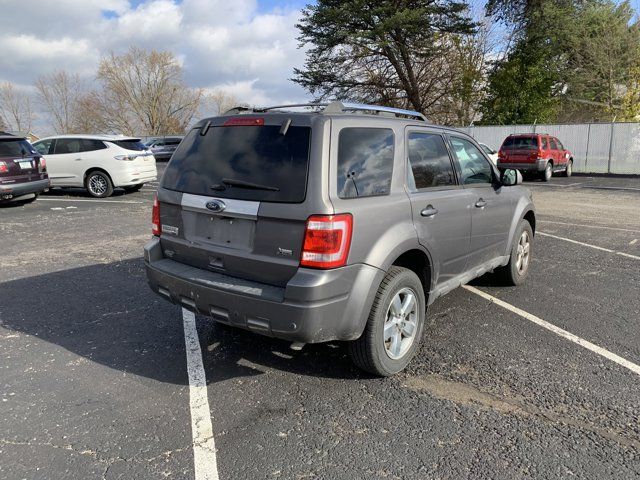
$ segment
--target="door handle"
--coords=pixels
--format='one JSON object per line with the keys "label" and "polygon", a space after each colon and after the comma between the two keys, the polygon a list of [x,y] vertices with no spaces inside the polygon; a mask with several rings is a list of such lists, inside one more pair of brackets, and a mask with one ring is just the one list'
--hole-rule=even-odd
{"label": "door handle", "polygon": [[74,159],[74,161],[80,161],[83,159],[81,158],[78,158]]}
{"label": "door handle", "polygon": [[426,217],[431,217],[435,216],[438,212],[438,210],[431,205],[429,205],[420,212],[421,216]]}
{"label": "door handle", "polygon": [[480,198],[475,204],[476,207],[479,208],[484,208],[487,204],[487,203],[484,199]]}

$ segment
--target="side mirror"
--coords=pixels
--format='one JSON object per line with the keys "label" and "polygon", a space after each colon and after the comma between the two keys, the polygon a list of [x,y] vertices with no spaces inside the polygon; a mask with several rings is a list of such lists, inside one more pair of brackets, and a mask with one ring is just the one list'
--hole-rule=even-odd
{"label": "side mirror", "polygon": [[501,174],[501,182],[503,186],[513,186],[521,184],[523,180],[522,174],[517,170],[513,169],[504,169]]}

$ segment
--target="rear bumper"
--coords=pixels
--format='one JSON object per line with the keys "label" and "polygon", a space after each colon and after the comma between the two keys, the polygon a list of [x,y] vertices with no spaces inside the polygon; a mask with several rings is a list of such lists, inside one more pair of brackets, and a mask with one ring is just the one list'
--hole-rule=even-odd
{"label": "rear bumper", "polygon": [[540,172],[544,171],[548,161],[545,159],[539,159],[534,162],[526,163],[498,162],[497,167],[502,170],[507,169],[516,169],[521,171],[530,172]]}
{"label": "rear bumper", "polygon": [[362,334],[375,294],[384,275],[382,270],[363,264],[352,265],[332,270],[317,270],[300,268],[285,287],[278,287],[228,276],[182,264],[163,257],[159,240],[154,238],[145,247],[145,262],[149,284],[152,290],[174,303],[179,304],[188,309],[211,317],[216,321],[246,329],[262,334],[297,342],[314,343],[335,340],[354,340]]}
{"label": "rear bumper", "polygon": [[[0,196],[8,195],[12,195],[13,197],[17,197],[29,194],[35,194],[40,193],[46,190],[50,187],[50,182],[48,178],[43,180],[40,180],[28,182],[12,184],[0,184]],[[1,196],[0,200],[2,200]]]}

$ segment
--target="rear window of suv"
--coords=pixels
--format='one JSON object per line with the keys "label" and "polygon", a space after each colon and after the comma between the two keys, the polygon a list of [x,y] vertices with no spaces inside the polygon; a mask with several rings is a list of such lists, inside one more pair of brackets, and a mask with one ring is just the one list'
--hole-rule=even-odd
{"label": "rear window of suv", "polygon": [[132,139],[128,140],[109,141],[112,143],[123,149],[135,151],[143,151],[148,148],[138,139]]}
{"label": "rear window of suv", "polygon": [[0,140],[0,156],[19,157],[23,155],[31,155],[35,153],[34,149],[27,141],[23,140]]}
{"label": "rear window of suv", "polygon": [[502,149],[506,149],[517,150],[519,149],[528,150],[538,150],[538,141],[537,137],[509,137],[504,141]]}
{"label": "rear window of suv", "polygon": [[163,188],[193,194],[246,200],[291,203],[298,203],[305,200],[310,147],[311,128],[290,126],[284,135],[280,133],[281,125],[273,126],[241,126],[211,127],[203,137],[200,129],[194,129],[184,138],[174,154],[164,174],[162,184]]}

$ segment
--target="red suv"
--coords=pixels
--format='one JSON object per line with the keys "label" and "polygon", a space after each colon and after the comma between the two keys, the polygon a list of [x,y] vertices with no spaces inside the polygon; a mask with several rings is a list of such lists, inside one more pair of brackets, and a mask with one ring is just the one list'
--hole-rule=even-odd
{"label": "red suv", "polygon": [[500,170],[511,169],[517,169],[525,173],[535,173],[545,182],[550,180],[554,172],[561,172],[568,177],[572,175],[573,158],[571,152],[565,148],[557,138],[546,134],[515,134],[506,138],[498,152],[498,161],[497,165]]}

